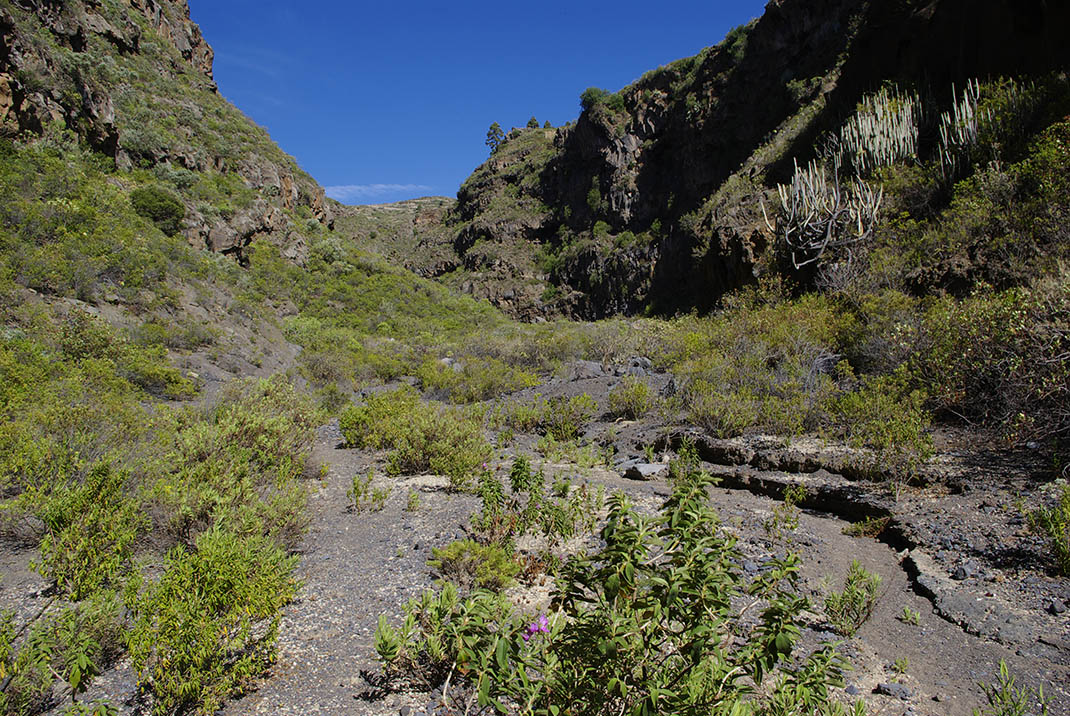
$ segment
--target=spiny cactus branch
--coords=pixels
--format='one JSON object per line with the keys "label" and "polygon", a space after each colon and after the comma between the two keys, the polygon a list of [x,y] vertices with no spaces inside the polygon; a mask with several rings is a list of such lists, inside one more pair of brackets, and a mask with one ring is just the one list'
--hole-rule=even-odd
{"label": "spiny cactus branch", "polygon": [[763,202],[762,208],[767,226],[783,243],[791,254],[793,265],[797,269],[818,261],[827,249],[850,246],[870,238],[876,223],[884,191],[855,178],[845,195],[839,184],[838,168],[834,168],[832,180],[828,179],[824,166],[813,160],[803,169],[796,165],[791,185],[777,185],[780,205],[774,221],[770,221]]}

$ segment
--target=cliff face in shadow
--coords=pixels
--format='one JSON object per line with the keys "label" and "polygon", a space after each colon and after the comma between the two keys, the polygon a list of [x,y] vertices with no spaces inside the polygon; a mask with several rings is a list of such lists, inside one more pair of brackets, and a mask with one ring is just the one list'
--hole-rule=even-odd
{"label": "cliff face in shadow", "polygon": [[430,276],[441,276],[523,318],[551,311],[584,318],[652,310],[663,312],[710,308],[725,292],[751,281],[769,246],[758,201],[771,186],[790,177],[794,159],[806,161],[823,132],[837,128],[864,95],[891,81],[915,87],[949,103],[951,85],[976,77],[1037,75],[1066,67],[1068,53],[1055,34],[1070,21],[1070,10],[1061,4],[992,0],[968,3],[961,0],[866,2],[859,0],[780,0],[769,3],[762,17],[730,33],[720,45],[650,72],[615,94],[588,91],[579,120],[556,130],[516,129],[459,190],[457,206],[425,241],[429,261],[409,256],[409,267]]}

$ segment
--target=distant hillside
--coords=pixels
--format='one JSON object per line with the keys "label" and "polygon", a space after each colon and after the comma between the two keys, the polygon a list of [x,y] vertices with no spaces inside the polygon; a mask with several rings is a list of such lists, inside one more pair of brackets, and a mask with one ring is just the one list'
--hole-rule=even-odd
{"label": "distant hillside", "polygon": [[247,245],[257,236],[269,236],[295,259],[306,254],[304,221],[330,222],[322,189],[256,125],[219,95],[212,77],[213,52],[190,17],[185,0],[74,1],[61,3],[48,0],[0,0],[0,133],[13,138],[24,132],[40,134],[59,121],[113,161],[122,170],[148,170],[159,184],[179,196],[185,205],[182,231],[192,246],[234,255],[244,262]]}
{"label": "distant hillside", "polygon": [[[1064,3],[953,0],[866,2],[859,0],[781,0],[769,3],[762,18],[731,32],[720,45],[652,71],[615,94],[593,88],[584,93],[582,114],[576,122],[555,130],[517,128],[459,190],[457,206],[445,218],[442,231],[428,231],[424,253],[409,258],[408,265],[423,275],[440,276],[522,318],[557,312],[582,317],[711,308],[724,293],[754,280],[771,256],[772,236],[765,229],[759,202],[779,182],[790,182],[794,160],[804,165],[818,152],[818,140],[838,130],[865,95],[890,82],[919,91],[933,120],[951,105],[953,84],[961,90],[969,78],[1040,77],[1067,67],[1068,50],[1055,30],[1070,24],[1070,11]],[[922,151],[932,153],[934,125],[926,125]]]}

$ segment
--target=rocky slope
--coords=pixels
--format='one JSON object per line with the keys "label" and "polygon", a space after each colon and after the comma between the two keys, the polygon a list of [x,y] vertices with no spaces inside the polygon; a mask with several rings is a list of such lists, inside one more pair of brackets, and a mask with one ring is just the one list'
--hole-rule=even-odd
{"label": "rocky slope", "polygon": [[448,215],[431,260],[411,259],[412,267],[426,275],[448,275],[459,285],[521,317],[554,310],[586,318],[651,309],[668,312],[710,307],[727,291],[754,280],[770,244],[757,200],[773,185],[790,177],[793,159],[808,160],[821,133],[837,128],[864,95],[891,80],[935,94],[938,105],[950,99],[950,85],[975,77],[1035,75],[1067,67],[1068,53],[1053,34],[1070,20],[1066,5],[1037,2],[1023,4],[997,0],[968,4],[959,0],[868,2],[860,0],[779,0],[769,3],[762,17],[732,32],[720,45],[653,71],[614,94],[588,90],[579,120],[555,131],[517,128],[460,189],[457,208]]}
{"label": "rocky slope", "polygon": [[53,0],[5,0],[0,5],[0,133],[11,138],[25,132],[40,134],[62,124],[114,161],[120,169],[147,168],[182,197],[186,210],[184,233],[191,245],[245,258],[248,245],[256,237],[271,237],[291,258],[301,258],[305,251],[302,223],[309,219],[328,225],[330,220],[322,189],[270,140],[266,133],[220,96],[212,76],[213,51],[189,16],[187,3],[174,0],[91,0],[58,3]]}

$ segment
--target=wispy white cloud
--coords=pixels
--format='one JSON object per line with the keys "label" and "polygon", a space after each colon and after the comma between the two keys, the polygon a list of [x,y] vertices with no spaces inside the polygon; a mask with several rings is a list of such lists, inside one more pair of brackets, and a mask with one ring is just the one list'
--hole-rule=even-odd
{"label": "wispy white cloud", "polygon": [[361,185],[346,185],[325,187],[326,195],[338,201],[346,201],[379,197],[393,193],[430,192],[434,187],[420,184],[363,184]]}

